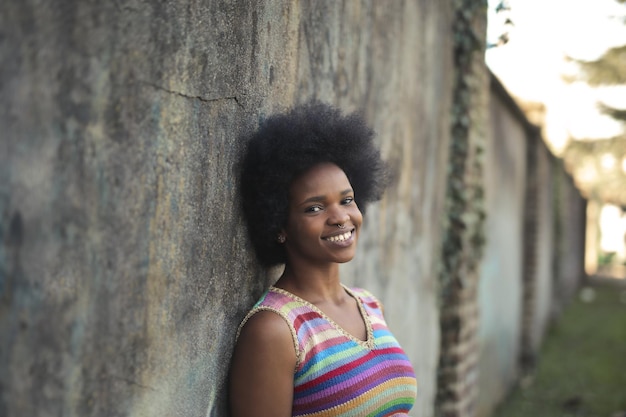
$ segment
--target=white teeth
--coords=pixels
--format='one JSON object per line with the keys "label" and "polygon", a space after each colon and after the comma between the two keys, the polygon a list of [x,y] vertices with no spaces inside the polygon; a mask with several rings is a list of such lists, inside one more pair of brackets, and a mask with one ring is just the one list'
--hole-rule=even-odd
{"label": "white teeth", "polygon": [[332,242],[341,242],[346,240],[349,239],[352,233],[353,232],[349,231],[345,233],[344,234],[327,238],[327,240],[331,241]]}

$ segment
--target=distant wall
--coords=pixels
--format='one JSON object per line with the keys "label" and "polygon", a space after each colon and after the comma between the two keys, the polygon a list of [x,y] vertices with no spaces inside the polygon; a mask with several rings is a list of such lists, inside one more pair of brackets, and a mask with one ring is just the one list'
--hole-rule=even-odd
{"label": "distant wall", "polygon": [[553,317],[553,308],[555,293],[555,287],[554,264],[556,253],[554,249],[556,240],[555,235],[556,206],[555,197],[554,177],[559,170],[559,166],[540,136],[536,135],[530,137],[528,167],[529,171],[526,198],[525,230],[526,236],[525,246],[524,297],[525,308],[526,312],[523,318],[522,341],[522,367],[533,367],[536,362],[536,356],[540,348],[543,337]]}
{"label": "distant wall", "polygon": [[558,161],[558,168],[554,174],[556,224],[555,222],[555,256],[553,262],[553,268],[555,292],[553,299],[553,315],[555,319],[574,294],[580,285],[585,275],[584,263],[585,255],[586,209],[586,201],[576,188],[572,178],[565,170],[562,161]]}
{"label": "distant wall", "polygon": [[507,105],[505,98],[492,92],[490,104],[491,129],[485,155],[485,207],[487,218],[485,225],[486,248],[481,267],[478,297],[480,313],[479,330],[480,355],[479,368],[480,392],[478,406],[478,416],[487,416],[493,403],[504,396],[517,377],[517,360],[520,347],[522,300],[523,247],[524,237],[523,223],[524,217],[524,202],[527,170],[526,163],[527,138],[525,127]]}
{"label": "distant wall", "polygon": [[517,105],[494,75],[491,79],[490,111],[491,129],[485,158],[486,246],[482,261],[479,288],[479,337],[480,343],[478,417],[488,416],[517,382],[524,372],[533,370],[546,331],[579,286],[584,274],[585,202],[562,163],[551,154],[540,135],[538,128],[530,124]]}
{"label": "distant wall", "polygon": [[225,416],[225,379],[237,324],[271,278],[256,266],[239,213],[234,165],[243,145],[237,137],[268,115],[314,96],[349,111],[361,109],[376,131],[384,155],[397,170],[397,178],[384,199],[368,213],[357,260],[345,268],[346,282],[366,286],[382,298],[390,324],[415,364],[420,384],[414,416],[433,416],[439,337],[436,267],[439,259],[452,100],[452,7],[449,2],[427,1],[372,2],[258,1],[156,2],[152,1],[57,1],[7,0],[0,4],[0,175],[0,416]]}

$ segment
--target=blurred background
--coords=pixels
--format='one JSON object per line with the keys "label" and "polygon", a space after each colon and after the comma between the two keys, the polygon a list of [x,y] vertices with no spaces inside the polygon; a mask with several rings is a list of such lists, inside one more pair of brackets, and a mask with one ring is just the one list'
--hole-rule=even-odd
{"label": "blurred background", "polygon": [[497,408],[494,414],[499,417],[544,416],[626,416],[626,396],[622,388],[625,382],[622,372],[626,350],[626,284],[626,3],[622,0],[557,0],[549,1],[527,0],[494,1],[489,0],[486,64],[506,87],[532,123],[540,127],[544,140],[554,155],[562,160],[586,200],[585,283],[557,321],[551,325],[533,370],[522,376],[517,386]]}
{"label": "blurred background", "polygon": [[576,183],[588,200],[588,221],[586,253],[586,273],[626,279],[626,9],[624,0],[550,0],[515,0],[501,1],[489,0],[486,63],[517,100],[531,121],[541,127],[543,136],[553,153],[564,160]]}

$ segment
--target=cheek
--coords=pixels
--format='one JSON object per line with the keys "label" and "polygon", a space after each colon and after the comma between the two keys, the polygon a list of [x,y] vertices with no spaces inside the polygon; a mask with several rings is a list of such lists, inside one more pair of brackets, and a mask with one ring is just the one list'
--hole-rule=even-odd
{"label": "cheek", "polygon": [[353,222],[359,225],[361,225],[363,222],[363,218],[362,214],[358,208],[358,207],[355,206],[355,208],[351,215],[352,219]]}
{"label": "cheek", "polygon": [[314,227],[309,219],[301,219],[298,221],[292,221],[288,222],[287,230],[288,234],[291,233],[292,237],[305,236],[311,233],[311,231]]}

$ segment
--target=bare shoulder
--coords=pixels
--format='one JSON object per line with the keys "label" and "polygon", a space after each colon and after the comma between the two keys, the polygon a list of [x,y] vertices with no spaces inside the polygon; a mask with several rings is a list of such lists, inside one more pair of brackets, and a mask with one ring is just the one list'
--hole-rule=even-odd
{"label": "bare shoulder", "polygon": [[242,328],[239,336],[238,343],[246,343],[251,339],[256,342],[262,342],[266,339],[275,342],[277,338],[288,338],[293,347],[291,330],[286,320],[276,312],[269,310],[262,310],[257,312],[248,319]]}
{"label": "bare shoulder", "polygon": [[283,416],[291,416],[291,410],[293,394],[293,377],[297,361],[296,350],[291,330],[285,319],[275,312],[271,311],[259,311],[248,319],[242,328],[236,344],[231,365],[229,386],[231,413],[232,417],[247,416],[253,415],[278,417]]}

